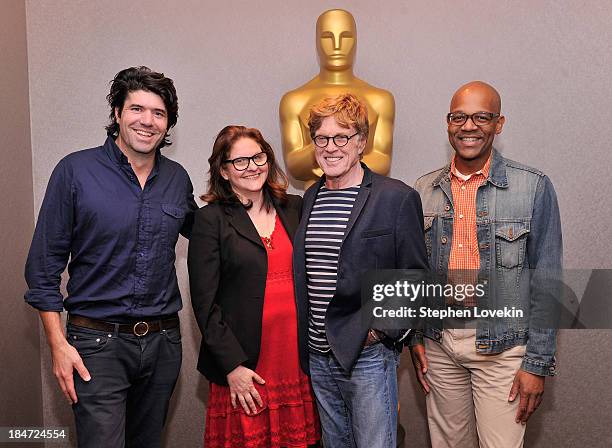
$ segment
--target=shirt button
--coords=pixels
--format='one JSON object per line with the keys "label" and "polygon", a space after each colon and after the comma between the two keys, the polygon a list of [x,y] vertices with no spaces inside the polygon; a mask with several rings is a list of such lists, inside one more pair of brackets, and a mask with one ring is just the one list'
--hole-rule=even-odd
{"label": "shirt button", "polygon": [[464,215],[463,214],[459,214],[459,218],[462,219],[463,219]]}
{"label": "shirt button", "polygon": [[459,243],[458,246],[459,248],[463,248],[463,244]]}
{"label": "shirt button", "polygon": [[461,190],[465,191],[466,189],[465,185],[463,185],[462,187],[461,185]]}

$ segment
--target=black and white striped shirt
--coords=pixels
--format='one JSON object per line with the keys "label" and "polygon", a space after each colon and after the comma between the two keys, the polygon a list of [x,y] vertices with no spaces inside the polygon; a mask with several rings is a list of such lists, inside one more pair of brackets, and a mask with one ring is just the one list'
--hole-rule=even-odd
{"label": "black and white striped shirt", "polygon": [[345,236],[350,215],[359,190],[360,185],[345,189],[331,190],[322,185],[318,193],[306,227],[305,250],[308,294],[310,311],[309,318],[309,348],[318,352],[327,353],[330,349],[325,332],[325,314],[336,289],[338,259],[342,242]]}

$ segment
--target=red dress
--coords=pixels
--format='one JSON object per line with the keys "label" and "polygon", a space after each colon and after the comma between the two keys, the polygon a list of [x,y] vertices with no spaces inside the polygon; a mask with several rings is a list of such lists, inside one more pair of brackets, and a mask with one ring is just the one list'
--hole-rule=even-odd
{"label": "red dress", "polygon": [[314,398],[308,377],[300,370],[297,337],[297,321],[293,285],[292,262],[292,245],[277,214],[274,230],[270,238],[272,248],[263,237],[268,257],[268,268],[263,308],[261,346],[256,372],[266,381],[264,385],[254,384],[264,403],[262,411],[250,416],[245,413],[240,404],[234,410],[231,405],[229,387],[211,383],[207,411],[204,444],[205,448],[232,448],[305,447],[309,444],[313,444],[320,439],[320,427]]}

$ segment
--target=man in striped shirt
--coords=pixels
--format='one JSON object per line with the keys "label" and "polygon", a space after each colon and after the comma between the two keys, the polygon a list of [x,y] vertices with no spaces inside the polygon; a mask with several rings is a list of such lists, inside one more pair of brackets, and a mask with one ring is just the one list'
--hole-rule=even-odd
{"label": "man in striped shirt", "polygon": [[[448,283],[485,286],[489,293],[481,298],[472,295],[450,298],[448,305],[471,311],[468,319],[444,321],[444,328],[425,327],[425,337],[417,331],[411,341],[413,361],[418,380],[426,393],[431,444],[435,448],[498,448],[523,446],[525,423],[541,402],[545,377],[555,374],[555,329],[541,317],[555,314],[562,259],[561,227],[555,191],[549,179],[538,170],[504,158],[492,147],[495,136],[501,132],[506,119],[501,113],[501,98],[493,87],[481,81],[473,81],[459,88],[452,97],[447,117],[449,141],[456,153],[448,166],[420,177],[415,187],[421,196],[425,215],[426,241],[430,264],[440,276],[447,275]],[[510,307],[519,309],[523,316],[495,319],[473,318],[482,304],[495,311]]]}
{"label": "man in striped shirt", "polygon": [[294,241],[294,260],[300,352],[300,360],[305,371],[310,372],[323,430],[325,448],[346,447],[395,448],[397,420],[397,384],[396,371],[405,331],[377,331],[371,327],[361,303],[361,279],[367,271],[377,269],[427,269],[421,203],[417,193],[402,182],[373,173],[361,160],[368,137],[367,107],[353,94],[345,94],[325,99],[311,109],[309,121],[310,134],[315,148],[314,157],[325,175],[305,193],[302,220]]}

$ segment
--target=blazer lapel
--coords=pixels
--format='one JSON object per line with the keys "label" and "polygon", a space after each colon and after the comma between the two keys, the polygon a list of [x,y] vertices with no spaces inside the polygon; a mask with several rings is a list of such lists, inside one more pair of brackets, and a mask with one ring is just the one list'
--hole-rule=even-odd
{"label": "blazer lapel", "polygon": [[225,208],[229,223],[239,234],[265,249],[258,233],[246,211],[242,206],[227,205]]}
{"label": "blazer lapel", "polygon": [[285,229],[290,240],[292,243],[297,227],[298,223],[297,219],[297,215],[293,214],[288,216],[284,207],[281,206],[275,198],[273,201],[277,213],[282,224]]}
{"label": "blazer lapel", "polygon": [[346,232],[342,244],[346,241],[347,237],[354,225],[357,219],[360,215],[363,208],[369,196],[371,187],[372,179],[371,172],[366,166],[362,164],[364,168],[364,174],[361,186],[355,202],[352,209],[347,226]]}
{"label": "blazer lapel", "polygon": [[318,182],[316,189],[310,195],[304,194],[304,200],[302,208],[302,221],[307,221],[309,218],[313,208],[318,192],[324,183],[324,175]]}
{"label": "blazer lapel", "polygon": [[305,242],[306,230],[309,218],[312,211],[317,194],[324,180],[320,179],[316,187],[312,190],[308,189],[304,195],[302,207],[302,218],[298,225],[293,241],[294,253],[293,251],[294,268],[294,272],[296,275],[296,290],[303,286],[305,291],[305,282],[302,286],[299,282],[300,279],[305,276]]}

